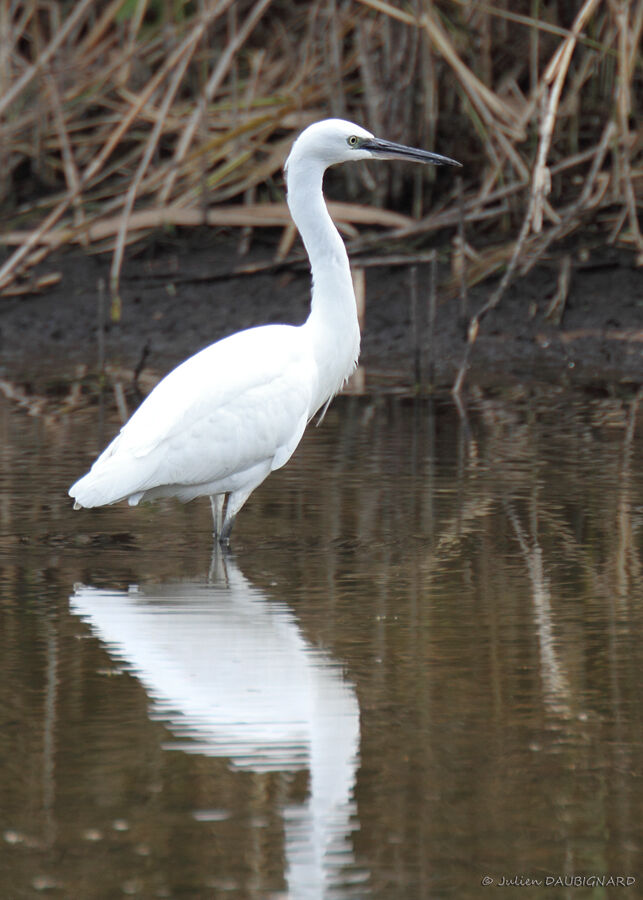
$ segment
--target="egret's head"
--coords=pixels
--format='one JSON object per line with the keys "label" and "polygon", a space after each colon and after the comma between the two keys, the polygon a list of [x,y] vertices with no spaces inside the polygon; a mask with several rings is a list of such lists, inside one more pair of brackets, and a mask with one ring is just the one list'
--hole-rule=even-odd
{"label": "egret's head", "polygon": [[295,141],[285,167],[287,173],[289,167],[296,160],[315,162],[324,168],[339,163],[367,159],[402,159],[431,164],[461,166],[457,161],[428,151],[413,148],[376,138],[369,132],[357,125],[341,119],[328,119],[313,124],[304,130]]}

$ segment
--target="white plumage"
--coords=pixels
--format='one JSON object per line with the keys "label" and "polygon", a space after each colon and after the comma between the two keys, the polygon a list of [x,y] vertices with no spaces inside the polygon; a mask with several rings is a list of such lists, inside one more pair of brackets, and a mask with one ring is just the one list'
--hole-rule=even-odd
{"label": "white plumage", "polygon": [[[311,262],[313,284],[310,316],[302,326],[268,325],[242,331],[205,348],[170,372],[155,388],[85,475],[69,489],[77,507],[96,507],[127,499],[131,505],[161,496],[175,496],[184,502],[203,495],[211,496],[216,534],[222,543],[227,543],[235,516],[250,494],[272,471],[284,465],[295,450],[311,417],[334,397],[355,367],[359,353],[360,335],[349,263],[344,244],[328,213],[322,193],[323,172],[331,164],[370,158],[401,158],[436,164],[460,165],[446,157],[376,139],[369,132],[347,121],[331,119],[310,126],[296,139],[285,167],[289,209],[302,237]],[[222,523],[223,498],[228,495],[225,518]]]}

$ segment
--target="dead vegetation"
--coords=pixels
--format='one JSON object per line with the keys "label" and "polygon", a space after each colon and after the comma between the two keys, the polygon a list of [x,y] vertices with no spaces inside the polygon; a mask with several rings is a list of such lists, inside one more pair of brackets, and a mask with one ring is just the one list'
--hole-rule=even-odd
{"label": "dead vegetation", "polygon": [[[34,267],[56,248],[73,243],[111,255],[112,315],[119,315],[119,277],[125,247],[157,228],[204,224],[240,227],[246,246],[252,227],[283,227],[280,258],[289,254],[293,239],[280,188],[281,167],[294,134],[309,122],[327,115],[347,116],[392,139],[449,153],[465,164],[462,184],[413,167],[346,168],[343,175],[351,202],[337,207],[357,262],[375,251],[422,261],[436,231],[451,239],[451,276],[442,293],[461,296],[460,314],[466,313],[466,289],[492,275],[503,276],[487,303],[469,319],[469,347],[474,343],[482,317],[497,305],[512,277],[524,273],[576,230],[591,227],[595,243],[618,242],[631,248],[639,264],[643,261],[643,244],[637,216],[643,170],[635,97],[641,98],[643,0],[587,0],[580,4],[412,0],[403,6],[381,0],[317,0],[305,4],[275,0],[82,0],[78,2],[0,2],[0,196],[4,224],[0,294],[45,289],[55,274],[34,276]],[[561,265],[560,292],[569,279],[569,260]],[[372,226],[359,234],[354,224]],[[412,216],[390,211],[404,207]]]}

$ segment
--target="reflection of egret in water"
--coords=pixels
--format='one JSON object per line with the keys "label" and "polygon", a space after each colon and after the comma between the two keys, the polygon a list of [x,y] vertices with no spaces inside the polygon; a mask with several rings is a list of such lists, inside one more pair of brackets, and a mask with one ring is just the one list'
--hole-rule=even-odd
{"label": "reflection of egret in water", "polygon": [[179,747],[185,751],[229,759],[234,767],[255,772],[310,770],[308,802],[284,809],[288,888],[291,898],[333,897],[333,884],[345,883],[348,868],[354,861],[349,839],[352,828],[352,798],[359,746],[359,708],[353,686],[345,680],[336,662],[306,643],[290,610],[283,603],[271,602],[245,579],[230,557],[226,558],[226,580],[214,585],[183,583],[122,591],[77,587],[70,601],[72,610],[84,619],[113,655],[125,661],[153,699],[152,716],[165,722],[176,735],[189,739]]}

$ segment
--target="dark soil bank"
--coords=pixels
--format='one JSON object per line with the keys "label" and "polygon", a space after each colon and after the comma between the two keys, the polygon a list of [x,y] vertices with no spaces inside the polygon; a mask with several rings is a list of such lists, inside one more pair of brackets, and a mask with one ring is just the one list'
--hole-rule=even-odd
{"label": "dark soil bank", "polygon": [[[265,271],[251,276],[225,277],[239,265],[270,263],[274,256],[274,244],[256,238],[249,256],[238,257],[236,240],[204,231],[190,234],[189,239],[163,237],[130,251],[122,274],[122,322],[105,326],[105,357],[108,362],[161,374],[198,349],[241,328],[272,322],[302,323],[307,314],[310,294],[309,277],[306,268]],[[567,386],[613,390],[619,385],[635,386],[643,382],[643,279],[630,254],[607,250],[587,263],[573,262],[570,290],[560,325],[554,325],[543,316],[557,285],[558,263],[555,259],[515,283],[498,307],[483,322],[471,359],[467,382],[491,386],[515,382],[544,381]],[[88,256],[78,250],[48,259],[46,270],[63,274],[57,286],[42,295],[0,299],[0,377],[24,381],[53,362],[59,370],[72,372],[79,362],[96,369],[98,357],[99,279],[108,280],[110,256]],[[361,359],[369,376],[386,375],[386,382],[409,386],[416,382],[408,267],[366,269],[366,310]],[[438,300],[432,355],[427,346],[426,308],[428,297],[428,267],[417,268],[419,330],[423,346],[422,366],[438,386],[452,385],[466,350],[464,329],[459,321],[459,300]],[[469,313],[477,311],[494,287],[488,284],[470,293]],[[109,318],[109,301],[105,295],[104,319]]]}

